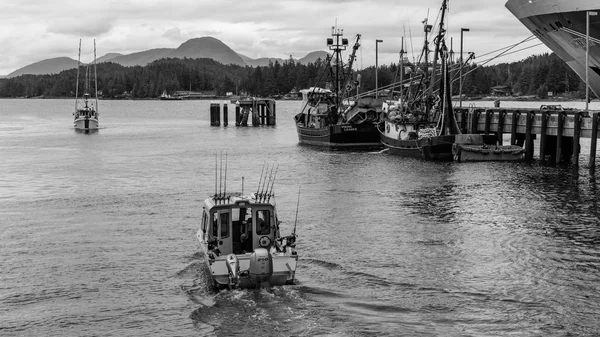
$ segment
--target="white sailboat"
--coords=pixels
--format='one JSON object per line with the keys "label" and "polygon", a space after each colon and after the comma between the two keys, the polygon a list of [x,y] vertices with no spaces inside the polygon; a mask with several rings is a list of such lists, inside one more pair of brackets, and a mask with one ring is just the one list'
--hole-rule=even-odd
{"label": "white sailboat", "polygon": [[79,82],[81,63],[80,64],[81,46],[81,39],[79,45],[78,66],[77,70],[76,93],[75,110],[73,114],[74,118],[74,128],[77,130],[87,131],[92,130],[97,130],[99,127],[99,119],[97,89],[96,51],[96,45],[94,39],[94,60],[93,64],[94,68],[94,99],[93,102],[90,93],[90,72],[89,65],[86,66],[84,89],[81,100],[79,96]]}

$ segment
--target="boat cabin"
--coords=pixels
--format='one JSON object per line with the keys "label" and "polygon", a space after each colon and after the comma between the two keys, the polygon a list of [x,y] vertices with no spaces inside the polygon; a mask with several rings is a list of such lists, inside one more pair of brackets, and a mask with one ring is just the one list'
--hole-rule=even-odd
{"label": "boat cabin", "polygon": [[84,107],[86,108],[78,109],[75,115],[76,118],[88,117],[89,118],[96,117],[95,111],[93,108],[89,107]]}
{"label": "boat cabin", "polygon": [[202,233],[201,240],[208,243],[209,250],[214,251],[216,255],[239,254],[252,253],[255,249],[260,247],[268,249],[275,244],[277,227],[275,210],[273,204],[267,203],[256,203],[251,199],[246,199],[238,197],[232,197],[226,201],[216,200],[212,198],[207,199],[204,203],[201,227]]}
{"label": "boat cabin", "polygon": [[333,93],[329,90],[312,86],[311,88],[301,90],[303,105],[303,109],[301,113],[296,116],[296,122],[311,128],[320,128],[328,125],[327,120],[328,113],[330,108],[333,104]]}
{"label": "boat cabin", "polygon": [[97,115],[93,105],[88,105],[88,100],[91,96],[87,93],[85,93],[83,97],[84,97],[84,107],[76,110],[75,114],[75,118],[92,118],[97,117]]}

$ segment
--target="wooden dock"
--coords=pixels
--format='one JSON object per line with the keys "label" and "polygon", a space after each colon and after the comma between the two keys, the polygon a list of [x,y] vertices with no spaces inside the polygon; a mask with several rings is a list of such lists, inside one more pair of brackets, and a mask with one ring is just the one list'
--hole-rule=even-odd
{"label": "wooden dock", "polygon": [[590,158],[589,163],[591,168],[595,167],[596,151],[596,146],[598,135],[598,112],[578,110],[525,109],[505,108],[484,108],[471,107],[467,108],[455,108],[456,119],[463,133],[486,134],[496,134],[501,145],[504,134],[510,134],[511,145],[525,146],[525,160],[533,160],[534,146],[534,141],[538,136],[540,141],[540,161],[546,161],[548,157],[555,162],[571,161],[573,165],[579,165],[580,143],[581,138],[591,138]]}

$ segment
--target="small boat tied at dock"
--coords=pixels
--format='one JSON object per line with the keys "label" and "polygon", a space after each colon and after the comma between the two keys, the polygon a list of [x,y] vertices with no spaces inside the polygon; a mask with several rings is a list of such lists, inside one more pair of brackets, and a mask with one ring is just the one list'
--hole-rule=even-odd
{"label": "small boat tied at dock", "polygon": [[[298,256],[295,249],[296,235],[296,226],[289,236],[280,236],[279,221],[277,214],[273,190],[277,169],[267,166],[263,168],[257,191],[247,196],[243,195],[243,177],[242,181],[242,193],[226,193],[226,185],[221,189],[222,178],[217,191],[217,183],[215,183],[215,194],[204,200],[201,227],[197,233],[197,238],[203,252],[215,286],[219,288],[256,288],[294,284]],[[221,157],[221,175],[223,171]]]}
{"label": "small boat tied at dock", "polygon": [[95,39],[94,42],[94,64],[93,62],[94,70],[94,102],[92,102],[90,93],[91,89],[90,80],[90,67],[86,65],[84,88],[82,97],[80,102],[79,93],[79,77],[81,46],[81,40],[80,40],[77,72],[76,89],[75,111],[73,112],[74,120],[74,129],[84,131],[97,130],[99,127],[99,119],[97,89],[96,53]]}
{"label": "small boat tied at dock", "polygon": [[522,147],[517,145],[501,145],[497,142],[495,145],[485,144],[483,140],[483,135],[475,134],[469,134],[465,135],[457,135],[452,148],[453,159],[457,162],[482,161],[522,161],[526,150]]}
{"label": "small boat tied at dock", "polygon": [[303,144],[330,147],[337,147],[366,148],[381,147],[377,127],[382,111],[382,100],[370,97],[351,97],[350,93],[356,90],[359,80],[352,80],[352,66],[356,56],[356,52],[360,46],[360,33],[357,36],[347,64],[343,63],[341,53],[348,45],[348,40],[344,38],[342,30],[332,26],[332,38],[327,38],[327,43],[334,55],[328,55],[326,60],[327,68],[325,73],[329,73],[330,79],[326,82],[332,85],[325,88],[316,86],[299,91],[302,95],[302,111],[294,116],[299,142]]}

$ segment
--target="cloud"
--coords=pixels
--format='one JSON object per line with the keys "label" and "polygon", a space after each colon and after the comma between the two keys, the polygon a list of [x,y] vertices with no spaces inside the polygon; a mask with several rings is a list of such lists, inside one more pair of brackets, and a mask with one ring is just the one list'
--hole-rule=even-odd
{"label": "cloud", "polygon": [[76,20],[66,20],[53,23],[46,28],[47,32],[52,33],[70,35],[74,36],[95,37],[108,33],[113,27],[113,19],[105,17],[84,17]]}
{"label": "cloud", "polygon": [[[82,60],[91,59],[93,50],[86,44],[95,37],[99,56],[112,52],[127,54],[155,48],[176,48],[191,37],[212,36],[222,41],[235,51],[253,58],[264,57],[288,58],[290,54],[297,58],[316,50],[327,50],[325,40],[331,33],[331,27],[337,25],[351,41],[361,33],[361,46],[356,64],[365,67],[373,65],[375,58],[375,39],[385,40],[379,45],[378,56],[380,64],[396,63],[403,35],[408,50],[420,50],[423,42],[422,21],[427,15],[431,24],[436,20],[442,0],[421,0],[415,4],[393,0],[280,0],[275,2],[264,0],[243,1],[235,0],[171,0],[167,3],[161,0],[57,0],[50,2],[35,0],[3,0],[0,15],[0,49],[3,55],[0,65],[0,74],[6,74],[26,65],[46,58],[64,56],[76,58],[78,38],[83,36]],[[504,6],[504,0],[452,0],[449,5],[450,13],[447,19],[448,36],[453,38],[454,46],[458,46],[461,26],[472,29],[464,37],[465,49],[480,55],[519,42],[531,34]],[[514,61],[549,49],[543,47],[536,47],[509,56],[501,62]]]}
{"label": "cloud", "polygon": [[162,37],[175,41],[184,41],[190,38],[189,37],[188,35],[183,33],[181,29],[177,27],[173,28],[169,29],[165,32],[162,35]]}

